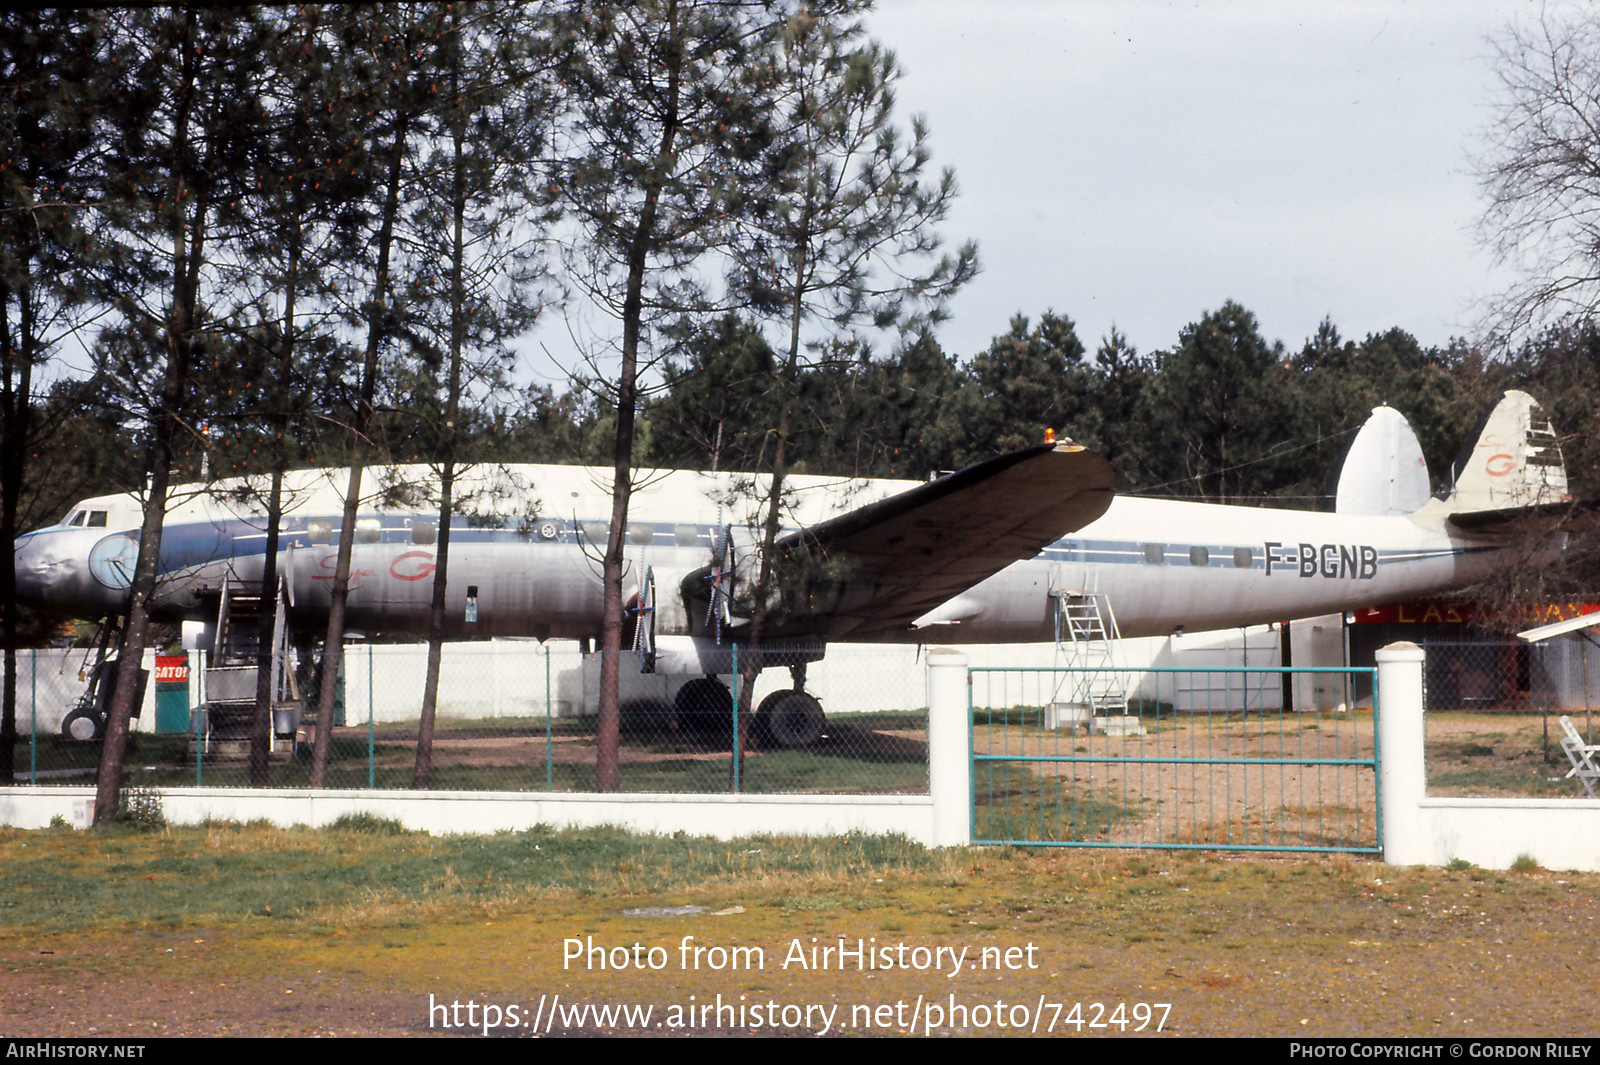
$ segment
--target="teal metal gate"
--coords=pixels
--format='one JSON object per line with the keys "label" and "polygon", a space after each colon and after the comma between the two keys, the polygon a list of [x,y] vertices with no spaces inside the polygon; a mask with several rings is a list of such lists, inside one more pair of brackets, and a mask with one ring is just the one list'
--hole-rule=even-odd
{"label": "teal metal gate", "polygon": [[[1375,669],[1239,668],[1117,670],[1079,667],[972,668],[968,672],[973,761],[973,840],[983,844],[1221,850],[1379,852],[1380,831],[1375,720]],[[1095,693],[1103,689],[1123,691],[1126,704],[1108,707]]]}

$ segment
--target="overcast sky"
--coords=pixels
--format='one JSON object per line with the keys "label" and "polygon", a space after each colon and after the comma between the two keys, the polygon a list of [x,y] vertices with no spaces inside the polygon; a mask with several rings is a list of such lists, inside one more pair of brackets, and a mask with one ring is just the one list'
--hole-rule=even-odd
{"label": "overcast sky", "polygon": [[967,357],[982,348],[1018,312],[1033,317],[1050,308],[1073,319],[1091,352],[1114,322],[1142,352],[1170,347],[1182,326],[1231,297],[1257,314],[1264,335],[1297,349],[1326,316],[1350,339],[1398,325],[1430,345],[1473,332],[1483,298],[1505,284],[1473,236],[1482,201],[1471,163],[1497,97],[1491,38],[1512,20],[1537,18],[1537,5],[1509,0],[1438,2],[1132,2],[1126,0],[879,0],[872,33],[895,50],[905,70],[898,110],[927,118],[936,163],[954,168],[963,194],[943,232],[951,243],[978,241],[984,272],[953,304],[954,318],[939,331],[945,350]]}

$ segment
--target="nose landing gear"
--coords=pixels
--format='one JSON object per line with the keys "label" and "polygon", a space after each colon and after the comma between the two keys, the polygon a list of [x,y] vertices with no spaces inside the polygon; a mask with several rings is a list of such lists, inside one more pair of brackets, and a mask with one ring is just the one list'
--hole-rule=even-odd
{"label": "nose landing gear", "polygon": [[[60,732],[63,739],[74,742],[93,742],[103,738],[108,710],[116,687],[118,660],[110,649],[117,626],[114,618],[106,618],[101,622],[94,641],[93,666],[85,664],[79,679],[87,679],[88,687],[61,721]],[[149,670],[140,669],[136,677],[133,707],[133,717],[138,718],[149,676]]]}
{"label": "nose landing gear", "polygon": [[61,734],[63,738],[77,742],[89,742],[103,738],[105,719],[95,708],[93,694],[86,694],[78,703],[63,719],[61,725]]}

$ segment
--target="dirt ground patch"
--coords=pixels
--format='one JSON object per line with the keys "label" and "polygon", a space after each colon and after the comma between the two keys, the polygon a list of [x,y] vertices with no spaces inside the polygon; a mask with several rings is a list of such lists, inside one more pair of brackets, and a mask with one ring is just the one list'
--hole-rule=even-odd
{"label": "dirt ground patch", "polygon": [[204,928],[91,935],[63,933],[3,937],[0,947],[0,1026],[11,1036],[134,1039],[209,1036],[416,1035],[419,1019],[416,996],[378,986],[358,972],[328,973],[299,966],[286,959],[263,966],[240,964],[238,932]]}

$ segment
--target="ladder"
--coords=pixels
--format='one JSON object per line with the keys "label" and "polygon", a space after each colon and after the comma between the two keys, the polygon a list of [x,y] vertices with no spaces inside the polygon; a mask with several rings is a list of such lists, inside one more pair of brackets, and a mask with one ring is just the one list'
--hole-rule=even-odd
{"label": "ladder", "polygon": [[[1057,590],[1051,592],[1055,608],[1055,639],[1058,655],[1066,668],[1058,685],[1053,710],[1065,704],[1074,712],[1074,723],[1089,724],[1088,718],[1125,715],[1127,706],[1126,678],[1115,662],[1114,643],[1119,634],[1108,596],[1101,593],[1078,590]],[[1058,710],[1052,714],[1051,728],[1065,724]]]}
{"label": "ladder", "polygon": [[292,735],[298,694],[294,680],[286,612],[286,578],[281,575],[276,595],[267,596],[256,586],[226,577],[217,593],[214,635],[206,676],[207,746],[209,752],[242,758],[247,752],[255,704],[262,615],[272,611],[271,678],[275,736]]}

